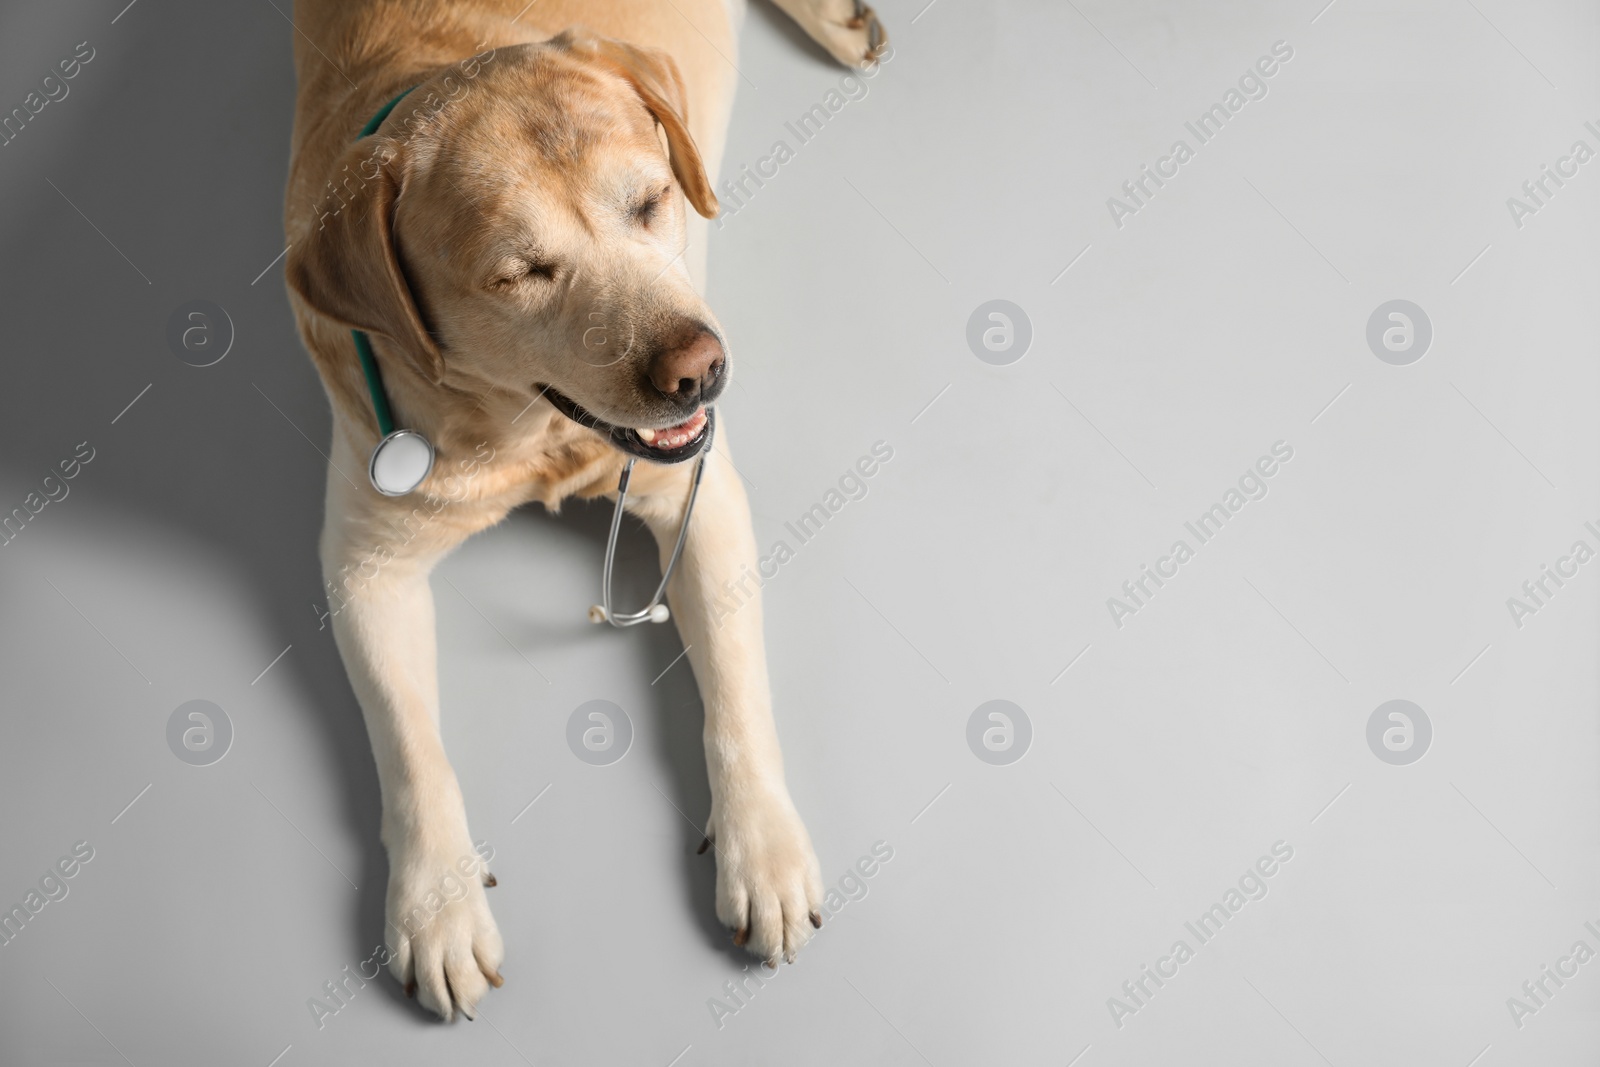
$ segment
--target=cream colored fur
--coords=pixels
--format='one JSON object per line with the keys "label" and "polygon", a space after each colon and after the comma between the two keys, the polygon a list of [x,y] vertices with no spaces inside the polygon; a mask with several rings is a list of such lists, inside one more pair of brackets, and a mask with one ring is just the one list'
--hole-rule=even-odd
{"label": "cream colored fur", "polygon": [[[387,905],[393,974],[441,1017],[469,1016],[498,976],[505,950],[483,888],[493,880],[475,863],[462,792],[441,744],[431,569],[456,545],[524,503],[612,495],[623,458],[597,435],[560,416],[535,386],[542,381],[621,426],[667,425],[665,412],[637,387],[633,351],[674,321],[697,320],[722,334],[703,298],[707,222],[734,86],[740,0],[538,0],[303,0],[295,5],[298,99],[286,210],[287,270],[298,326],[332,400],[334,426],[320,557],[333,594],[332,628],[369,731],[383,796],[382,838],[391,861]],[[717,860],[716,915],[762,960],[791,959],[811,934],[822,894],[817,859],[787,790],[771,710],[759,598],[716,627],[710,615],[719,590],[757,560],[749,510],[740,481],[727,460],[727,418],[723,418],[669,602],[703,697],[712,806],[706,830]],[[349,330],[369,330],[399,424],[424,431],[440,450],[434,473],[415,495],[392,500],[374,492],[364,472],[378,433]],[[778,4],[843,63],[868,61],[868,25],[850,0],[778,0]],[[639,464],[630,503],[668,553],[676,535],[690,467]],[[416,85],[376,136],[355,144],[355,133],[389,98]],[[663,193],[648,226],[611,209],[654,190]],[[560,266],[550,287],[524,269],[535,252]]]}

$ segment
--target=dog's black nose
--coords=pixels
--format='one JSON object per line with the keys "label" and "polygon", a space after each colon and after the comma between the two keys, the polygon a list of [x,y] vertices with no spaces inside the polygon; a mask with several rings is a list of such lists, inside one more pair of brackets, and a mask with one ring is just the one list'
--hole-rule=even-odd
{"label": "dog's black nose", "polygon": [[725,360],[723,347],[714,335],[703,326],[696,325],[687,337],[663,349],[651,361],[648,374],[654,387],[668,399],[682,403],[699,400],[711,391],[722,372]]}

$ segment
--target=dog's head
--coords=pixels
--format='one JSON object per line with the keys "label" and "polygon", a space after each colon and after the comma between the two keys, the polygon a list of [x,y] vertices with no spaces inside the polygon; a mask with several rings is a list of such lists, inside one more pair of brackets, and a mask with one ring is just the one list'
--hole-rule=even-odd
{"label": "dog's head", "polygon": [[489,58],[434,75],[407,95],[373,136],[354,142],[340,162],[338,198],[289,253],[288,283],[307,306],[342,324],[365,331],[421,378],[470,392],[500,390],[532,399],[543,394],[567,415],[606,432],[623,427],[644,433],[611,433],[646,455],[693,450],[704,431],[703,408],[724,389],[730,370],[720,327],[694,288],[684,263],[686,202],[709,219],[718,207],[687,125],[684,87],[675,64],[664,54],[571,30],[543,44],[500,49]]}

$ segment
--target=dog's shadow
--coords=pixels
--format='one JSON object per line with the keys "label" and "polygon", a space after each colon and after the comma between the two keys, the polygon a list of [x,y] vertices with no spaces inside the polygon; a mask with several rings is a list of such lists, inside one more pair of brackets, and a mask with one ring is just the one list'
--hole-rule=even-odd
{"label": "dog's shadow", "polygon": [[[198,558],[192,575],[223,573],[261,643],[260,665],[293,644],[258,686],[247,675],[208,694],[235,718],[239,743],[209,774],[230,786],[239,807],[262,804],[251,783],[280,796],[292,790],[295,770],[264,763],[246,739],[275,730],[270,721],[298,714],[340,773],[335,812],[361,844],[350,944],[339,953],[359,962],[382,937],[386,863],[378,839],[380,793],[363,723],[330,636],[312,607],[324,601],[317,551],[329,422],[328,404],[295,333],[282,282],[282,203],[294,97],[291,27],[269,6],[139,4],[120,13],[75,5],[41,5],[0,47],[7,65],[39,81],[75,52],[91,57],[1,150],[0,244],[7,250],[0,299],[5,325],[7,389],[0,391],[0,478],[8,511],[82,441],[95,450],[62,499],[26,524],[0,571],[0,593],[10,605],[40,605],[42,618],[72,617],[45,580],[51,580],[112,643],[142,662],[148,686],[130,672],[126,693],[95,692],[91,705],[110,721],[134,714],[149,743],[92,755],[103,768],[167,760],[164,726],[213,651],[159,632],[158,613],[141,607],[146,629],[126,621],[132,613],[51,554],[52,529],[84,536],[136,585],[180,550]],[[108,811],[126,800],[118,782],[85,781]],[[222,307],[193,320],[174,313],[198,297]],[[188,347],[168,344],[172,322],[195,328]],[[245,627],[219,618],[213,641]]]}

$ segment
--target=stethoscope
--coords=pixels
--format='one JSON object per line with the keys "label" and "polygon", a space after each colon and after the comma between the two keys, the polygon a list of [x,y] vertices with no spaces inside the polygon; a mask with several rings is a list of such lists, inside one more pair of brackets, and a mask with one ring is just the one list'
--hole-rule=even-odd
{"label": "stethoscope", "polygon": [[[673,458],[672,463],[696,457],[682,522],[660,582],[649,602],[637,612],[620,612],[613,607],[612,590],[617,545],[635,458],[629,455],[619,477],[616,502],[609,528],[602,570],[601,603],[591,606],[587,614],[592,623],[609,622],[613,627],[624,628],[646,622],[662,623],[670,619],[670,610],[663,601],[670,579],[681,557],[715,431],[714,413],[708,408],[705,431],[694,451]],[[369,480],[377,492],[388,497],[403,497],[416,490],[431,473],[437,450],[421,431],[395,427],[392,413],[368,336],[364,331],[352,331],[382,436],[372,452],[368,464]]]}
{"label": "stethoscope", "polygon": [[[369,390],[381,436],[370,457],[368,467],[369,480],[377,492],[388,497],[404,497],[417,489],[431,472],[437,453],[431,441],[420,431],[396,427],[368,334],[363,331],[351,330]],[[593,623],[609,622],[613,627],[624,628],[645,622],[662,623],[670,619],[670,610],[663,601],[672,574],[683,552],[695,503],[714,435],[715,425],[714,411],[707,409],[705,431],[695,449],[661,461],[676,463],[697,456],[682,521],[674,547],[658,587],[645,607],[635,612],[618,612],[612,606],[612,582],[617,544],[631,476],[636,459],[630,454],[618,480],[617,498],[609,530],[602,571],[601,603],[591,606],[587,615]],[[394,108],[409,92],[410,88],[382,107],[358,134],[357,141],[375,132]]]}
{"label": "stethoscope", "polygon": [[620,475],[615,506],[609,530],[602,571],[601,603],[590,607],[588,617],[592,623],[608,622],[615,627],[622,628],[645,622],[664,623],[670,618],[670,610],[663,600],[669,581],[683,551],[706,460],[710,452],[715,423],[709,416],[692,476],[684,514],[672,553],[664,569],[662,578],[651,599],[643,609],[629,613],[619,613],[612,608],[612,579],[617,542],[631,474],[636,460],[630,455]]}

